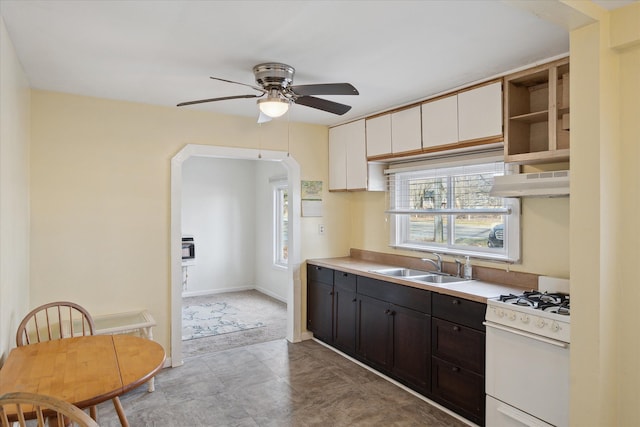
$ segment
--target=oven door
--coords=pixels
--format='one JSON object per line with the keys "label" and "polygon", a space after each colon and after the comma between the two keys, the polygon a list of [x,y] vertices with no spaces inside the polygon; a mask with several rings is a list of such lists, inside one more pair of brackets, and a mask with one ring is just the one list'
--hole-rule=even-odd
{"label": "oven door", "polygon": [[[494,426],[522,425],[529,426],[545,425],[538,420],[559,427],[569,426],[569,344],[525,332],[489,322],[485,322],[486,328],[486,367],[487,425]],[[492,399],[490,403],[489,396],[508,405],[499,405]],[[514,423],[510,424],[505,421],[510,418]]]}

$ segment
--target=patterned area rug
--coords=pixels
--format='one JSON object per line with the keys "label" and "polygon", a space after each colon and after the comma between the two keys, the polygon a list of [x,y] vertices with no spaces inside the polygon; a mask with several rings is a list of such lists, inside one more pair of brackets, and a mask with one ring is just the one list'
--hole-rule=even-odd
{"label": "patterned area rug", "polygon": [[[220,335],[235,332],[264,327],[265,323],[246,318],[244,319],[238,319],[238,310],[224,302],[215,302],[198,305],[184,306],[182,310],[182,340],[185,341],[210,336]],[[243,316],[247,316],[246,312]]]}

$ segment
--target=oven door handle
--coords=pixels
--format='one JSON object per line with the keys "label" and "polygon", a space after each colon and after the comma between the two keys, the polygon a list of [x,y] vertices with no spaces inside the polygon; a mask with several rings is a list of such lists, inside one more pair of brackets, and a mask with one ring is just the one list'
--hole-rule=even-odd
{"label": "oven door handle", "polygon": [[552,345],[563,348],[568,348],[569,344],[564,342],[544,337],[538,335],[515,329],[505,326],[491,322],[486,321],[482,324],[488,327],[500,330],[518,335]]}

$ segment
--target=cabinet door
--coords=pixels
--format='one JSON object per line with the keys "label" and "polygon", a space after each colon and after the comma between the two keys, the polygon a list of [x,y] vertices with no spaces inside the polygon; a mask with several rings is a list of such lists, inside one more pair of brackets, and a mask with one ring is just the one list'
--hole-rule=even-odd
{"label": "cabinet door", "polygon": [[367,167],[366,148],[365,125],[364,119],[353,122],[340,126],[345,128],[346,144],[346,188],[349,190],[363,190],[367,189]]}
{"label": "cabinet door", "polygon": [[391,120],[392,138],[391,136],[392,146],[392,154],[401,153],[414,151],[418,151],[422,149],[421,120],[420,106],[410,108],[392,113]]}
{"label": "cabinet door", "polygon": [[458,142],[458,103],[457,94],[422,104],[422,122],[423,144],[424,148],[456,143]]}
{"label": "cabinet door", "polygon": [[343,125],[329,129],[329,190],[347,190],[347,136],[348,132]]}
{"label": "cabinet door", "polygon": [[500,81],[459,93],[458,96],[458,125],[459,129],[458,133],[460,141],[464,141],[494,136],[498,136],[502,134],[502,83]]}
{"label": "cabinet door", "polygon": [[391,114],[386,114],[366,120],[366,137],[367,157],[371,157],[383,155],[387,155],[392,153],[391,136]]}
{"label": "cabinet door", "polygon": [[484,377],[460,367],[435,357],[432,357],[432,392],[436,401],[470,419],[470,420],[482,425],[484,424],[485,401],[485,396]]}
{"label": "cabinet door", "polygon": [[430,390],[430,328],[431,320],[429,315],[413,310],[399,306],[392,306],[393,328],[393,374],[399,378],[425,391]]}
{"label": "cabinet door", "polygon": [[390,371],[392,358],[392,321],[390,305],[386,302],[365,296],[359,295],[358,300],[357,346],[356,353],[376,367],[386,372]]}
{"label": "cabinet door", "polygon": [[356,332],[357,298],[355,290],[340,286],[336,284],[334,288],[334,345],[348,354],[355,354],[356,338]]}
{"label": "cabinet door", "polygon": [[332,331],[333,325],[332,321],[333,313],[333,285],[328,284],[313,280],[308,280],[307,289],[307,329],[313,332],[314,336],[319,339],[328,343],[332,343]]}

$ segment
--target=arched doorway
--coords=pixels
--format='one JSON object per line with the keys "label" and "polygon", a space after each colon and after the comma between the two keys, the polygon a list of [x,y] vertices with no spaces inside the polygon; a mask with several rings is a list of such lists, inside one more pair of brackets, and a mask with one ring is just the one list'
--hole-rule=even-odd
{"label": "arched doorway", "polygon": [[181,314],[182,271],[181,266],[181,222],[182,166],[184,161],[193,156],[247,160],[274,161],[281,162],[287,172],[290,198],[290,220],[288,224],[289,246],[289,253],[287,305],[287,341],[296,342],[301,341],[301,292],[300,269],[300,171],[299,164],[286,152],[190,144],[186,146],[171,159],[171,244],[170,259],[171,273],[171,362],[173,367],[182,365]]}

